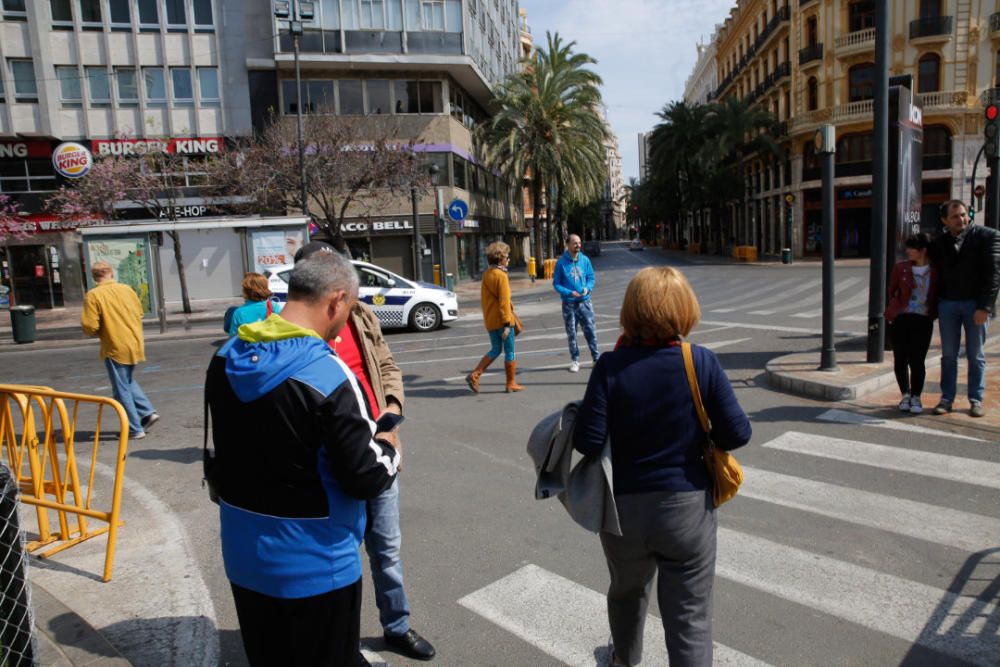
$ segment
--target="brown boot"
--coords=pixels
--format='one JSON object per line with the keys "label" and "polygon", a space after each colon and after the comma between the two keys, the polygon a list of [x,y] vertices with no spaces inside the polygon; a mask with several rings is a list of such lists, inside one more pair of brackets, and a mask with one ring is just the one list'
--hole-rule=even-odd
{"label": "brown boot", "polygon": [[480,361],[476,368],[465,378],[470,390],[474,393],[479,394],[479,381],[480,377],[483,373],[494,360],[495,359],[486,354]]}
{"label": "brown boot", "polygon": [[521,391],[525,388],[524,387],[516,383],[515,379],[516,365],[516,361],[511,361],[509,362],[505,362],[506,380],[506,392],[509,393]]}

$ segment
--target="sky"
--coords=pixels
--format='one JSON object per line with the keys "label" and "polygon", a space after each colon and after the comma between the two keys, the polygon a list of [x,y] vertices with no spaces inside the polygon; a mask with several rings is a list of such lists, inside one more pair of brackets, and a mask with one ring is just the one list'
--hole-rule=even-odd
{"label": "sky", "polygon": [[638,176],[638,133],[652,129],[659,119],[654,115],[668,103],[682,98],[685,83],[692,71],[697,58],[696,44],[710,41],[715,25],[726,19],[736,0],[520,0],[521,7],[527,10],[529,23],[536,45],[546,44],[546,31],[557,32],[567,41],[577,41],[577,50],[590,54],[599,62],[594,68],[604,81],[602,92],[612,128],[618,137],[625,179]]}

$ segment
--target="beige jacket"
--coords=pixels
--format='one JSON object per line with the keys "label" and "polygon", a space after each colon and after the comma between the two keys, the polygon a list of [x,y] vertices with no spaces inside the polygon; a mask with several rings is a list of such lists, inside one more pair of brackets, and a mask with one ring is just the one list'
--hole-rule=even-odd
{"label": "beige jacket", "polygon": [[134,365],[144,360],[144,344],[142,324],[143,308],[134,290],[128,286],[110,279],[99,283],[85,295],[81,323],[82,329],[87,336],[100,336],[100,356],[102,360],[109,357],[119,364]]}
{"label": "beige jacket", "polygon": [[390,400],[395,400],[402,410],[405,399],[401,372],[384,338],[377,318],[368,306],[359,301],[352,310],[351,317],[359,336],[363,341],[359,341],[365,365],[380,412],[384,411]]}

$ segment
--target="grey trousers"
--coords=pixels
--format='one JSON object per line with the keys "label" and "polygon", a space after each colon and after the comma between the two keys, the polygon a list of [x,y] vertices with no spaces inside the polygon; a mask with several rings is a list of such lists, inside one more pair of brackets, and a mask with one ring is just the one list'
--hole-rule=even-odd
{"label": "grey trousers", "polygon": [[717,522],[710,491],[665,492],[616,496],[623,536],[619,537],[603,532],[599,535],[609,568],[611,582],[607,596],[608,615],[617,664],[632,666],[640,664],[642,658],[644,625],[654,574],[658,574],[657,593],[670,667],[711,667],[713,660],[712,633],[712,594],[715,570]]}

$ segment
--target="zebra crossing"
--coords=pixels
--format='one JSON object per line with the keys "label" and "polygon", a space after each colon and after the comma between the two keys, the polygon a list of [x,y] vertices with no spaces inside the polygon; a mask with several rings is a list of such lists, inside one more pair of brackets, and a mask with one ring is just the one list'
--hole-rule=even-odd
{"label": "zebra crossing", "polygon": [[[854,439],[790,430],[746,450],[746,478],[738,499],[719,513],[715,629],[716,665],[959,664],[995,667],[1000,663],[1000,458],[997,443],[891,430],[872,422],[831,419],[817,418],[817,431],[850,428]],[[458,600],[458,604],[568,666],[608,665],[608,632],[602,592],[530,563]],[[740,627],[744,617],[725,614],[731,607],[718,605],[720,595],[730,596],[734,590],[765,598],[778,617],[767,619],[776,632],[806,615],[823,628],[845,624],[866,640],[850,647],[854,660],[820,650],[817,654],[781,653],[779,644],[758,636],[751,642]],[[765,523],[785,521],[792,515],[803,529],[822,521],[834,527],[840,547],[833,550],[806,540],[781,540]],[[667,665],[660,621],[651,613],[645,622],[645,665]],[[948,554],[938,563],[899,563],[897,549],[881,550],[881,543],[897,545],[924,544],[914,551]],[[935,504],[936,496],[924,494],[919,502],[912,497],[929,484],[953,486],[950,503]],[[873,473],[894,480],[876,492],[860,481]],[[906,438],[924,437],[919,449],[908,445]],[[930,566],[934,575],[917,576],[914,570]],[[954,498],[970,499],[966,506],[956,507]],[[748,602],[733,603],[741,610]]]}

